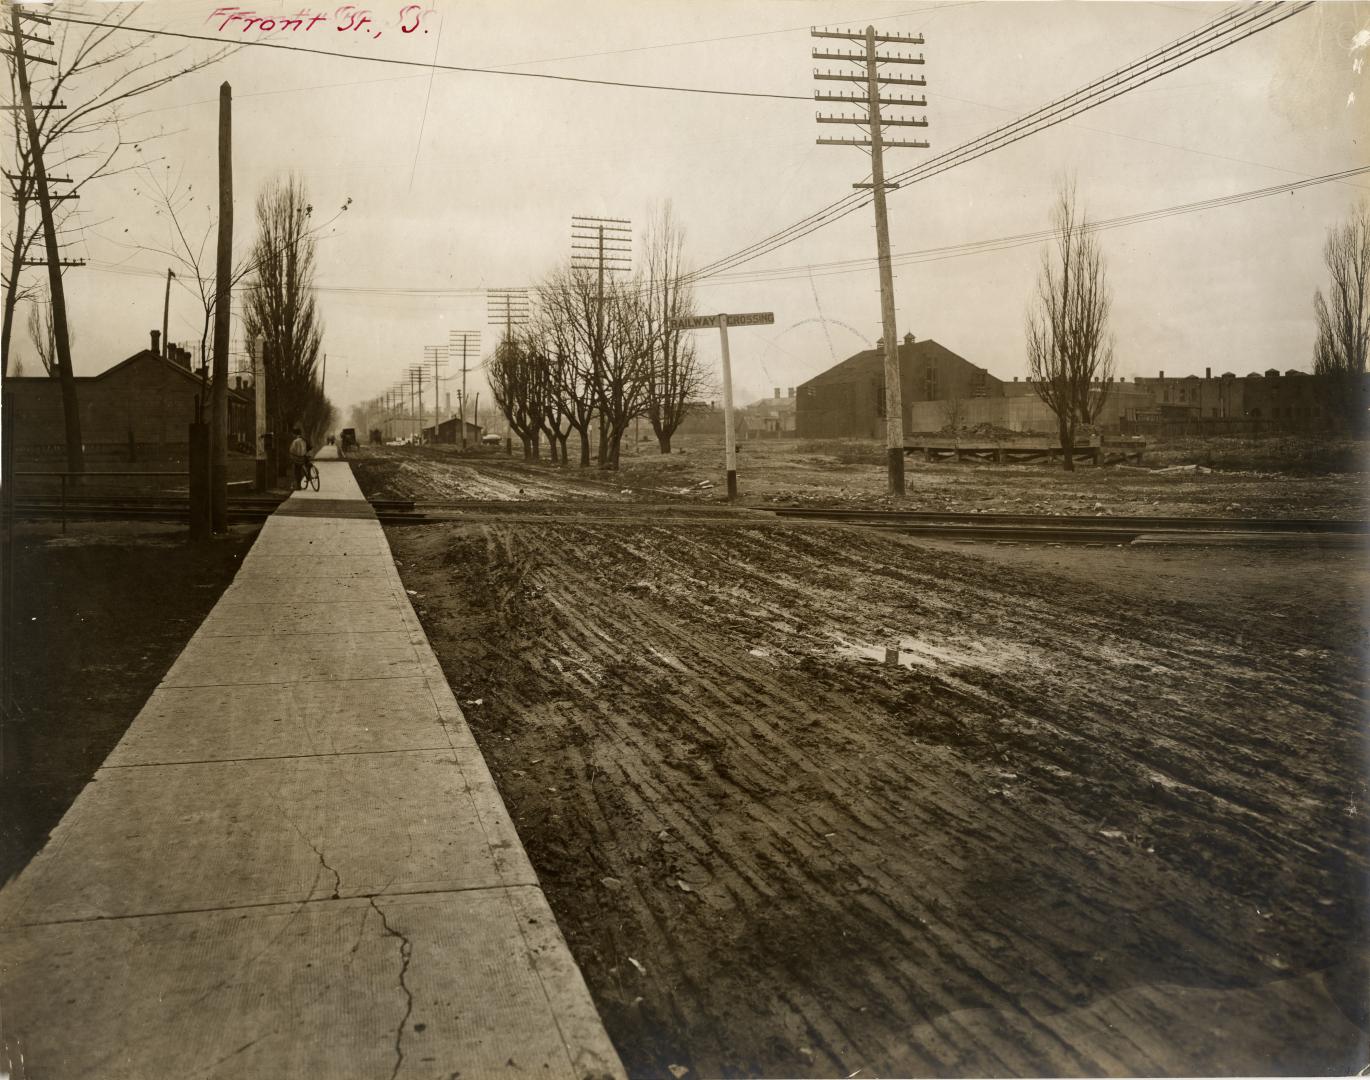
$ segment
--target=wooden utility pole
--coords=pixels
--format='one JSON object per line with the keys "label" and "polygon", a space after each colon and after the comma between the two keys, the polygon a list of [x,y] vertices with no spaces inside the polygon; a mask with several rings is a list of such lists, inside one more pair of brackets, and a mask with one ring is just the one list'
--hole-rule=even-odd
{"label": "wooden utility pole", "polygon": [[926,86],[924,78],[880,74],[880,64],[924,64],[923,55],[880,54],[877,46],[888,43],[923,44],[922,35],[877,34],[872,25],[863,32],[812,30],[812,37],[858,41],[865,47],[859,52],[838,52],[813,49],[812,58],[856,62],[861,70],[814,72],[815,79],[864,83],[865,95],[815,92],[816,100],[837,101],[866,108],[865,116],[817,116],[818,123],[854,124],[867,128],[868,138],[818,138],[819,145],[856,145],[869,151],[872,167],[872,182],[852,185],[872,189],[875,214],[883,333],[886,431],[889,492],[898,495],[905,494],[902,392],[886,204],[883,152],[886,147],[928,148],[928,142],[886,139],[884,126],[927,127],[927,120],[898,117],[882,118],[881,104],[905,107],[926,105],[926,99],[885,96],[885,86]]}
{"label": "wooden utility pole", "polygon": [[227,437],[232,258],[233,203],[231,145],[231,86],[225,81],[220,88],[219,133],[218,157],[219,163],[219,212],[215,291],[213,375],[211,393],[210,477],[211,491],[211,520],[213,532],[219,533],[227,531]]}
{"label": "wooden utility pole", "polygon": [[[596,323],[591,359],[597,378],[605,365],[607,352],[604,325],[605,279],[606,272],[620,271],[627,272],[631,265],[631,220],[574,215],[572,219],[572,268],[595,269],[597,278]],[[607,460],[604,423],[601,414],[598,460],[602,466]]]}
{"label": "wooden utility pole", "polygon": [[[85,469],[79,407],[74,379],[62,275],[63,264],[59,252],[41,140],[36,120],[29,79],[21,18],[47,23],[41,17],[21,14],[17,5],[10,4],[13,50],[7,50],[15,59],[16,78],[19,86],[43,227],[51,306],[51,316],[63,407],[68,471],[79,474]],[[35,61],[56,65],[54,61],[33,57]]]}
{"label": "wooden utility pole", "polygon": [[170,355],[169,346],[169,303],[171,282],[174,277],[173,269],[168,268],[164,299],[164,307],[161,342],[161,354],[164,358]]}
{"label": "wooden utility pole", "polygon": [[874,203],[884,350],[884,377],[886,389],[886,419],[889,491],[898,495],[905,494],[902,412],[902,383],[899,360],[883,162],[883,145],[879,99],[880,85],[873,26],[868,26],[866,38],[866,59],[868,86],[873,198]]}
{"label": "wooden utility pole", "polygon": [[269,488],[266,446],[266,425],[267,419],[265,373],[265,338],[259,334],[255,340],[252,354],[254,395],[255,477],[255,489],[259,492],[264,492]]}
{"label": "wooden utility pole", "polygon": [[439,367],[447,363],[448,347],[442,346],[425,346],[425,356],[433,364],[433,393],[434,415],[434,430],[433,441],[435,445],[439,440],[440,412],[441,406]]}
{"label": "wooden utility pole", "polygon": [[423,417],[424,413],[423,402],[423,387],[424,371],[422,363],[410,367],[409,372],[411,383],[415,390],[417,401],[417,406],[415,414],[417,418],[417,425],[415,429],[415,436],[418,442],[422,444]]}
{"label": "wooden utility pole", "polygon": [[468,366],[468,349],[473,352],[479,352],[479,331],[458,331],[454,330],[449,332],[449,356],[453,355],[460,343],[462,363],[461,389],[459,395],[459,407],[461,414],[461,445],[464,450],[467,444],[466,435],[465,405],[467,400],[466,381]]}

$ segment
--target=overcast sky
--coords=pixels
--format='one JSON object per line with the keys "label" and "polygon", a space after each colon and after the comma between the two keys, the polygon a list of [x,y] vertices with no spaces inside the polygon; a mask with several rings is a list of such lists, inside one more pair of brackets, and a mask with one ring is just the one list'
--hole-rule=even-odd
{"label": "overcast sky", "polygon": [[[498,333],[488,325],[485,288],[532,285],[569,252],[572,214],[629,218],[638,226],[670,199],[696,265],[731,253],[849,193],[870,167],[860,149],[819,145],[812,100],[710,95],[400,66],[384,60],[811,97],[810,25],[923,33],[931,150],[890,150],[889,169],[905,169],[1077,88],[1214,19],[1226,6],[1194,3],[921,3],[917,0],[524,0],[436,2],[413,34],[400,33],[402,2],[374,4],[361,31],[341,30],[337,6],[241,2],[256,15],[327,14],[306,31],[263,33],[215,15],[217,0],[153,0],[131,18],[134,25],[246,43],[269,40],[331,55],[250,47],[145,99],[129,127],[150,167],[194,193],[186,222],[202,232],[213,213],[218,83],[232,84],[237,254],[246,254],[253,237],[252,202],[264,181],[292,170],[304,180],[320,223],[350,197],[352,206],[321,234],[317,263],[330,397],[342,407],[380,392],[452,329],[481,330],[487,353]],[[1367,165],[1365,56],[1370,4],[1323,4],[1064,124],[890,195],[891,241],[895,256],[1043,230],[1059,179],[1073,174],[1089,216],[1102,219],[1196,202]],[[1370,175],[1100,233],[1113,291],[1119,372],[1125,375],[1309,368],[1324,235],[1370,188]],[[700,312],[774,310],[776,325],[735,331],[731,343],[740,401],[800,383],[879,337],[881,320],[870,208],[697,288]],[[153,214],[147,177],[133,171],[88,187],[80,202],[82,230],[72,253],[89,261],[66,275],[77,374],[94,374],[139,349],[161,321],[165,258],[143,248],[166,245],[165,219]],[[1026,373],[1022,327],[1041,249],[1037,244],[896,266],[897,332],[932,338],[1003,379]],[[171,339],[199,339],[198,304],[185,288],[172,291]],[[146,49],[206,51],[211,44],[146,37]],[[701,353],[716,362],[716,334],[699,334]],[[57,13],[98,10],[99,5],[57,4]],[[16,329],[16,355],[32,355],[25,334]]]}

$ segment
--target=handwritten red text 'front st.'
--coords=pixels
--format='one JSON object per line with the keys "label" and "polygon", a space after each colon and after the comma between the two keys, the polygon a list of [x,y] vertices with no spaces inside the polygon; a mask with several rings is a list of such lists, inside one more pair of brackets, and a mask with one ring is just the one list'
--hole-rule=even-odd
{"label": "handwritten red text 'front st.'", "polygon": [[[377,39],[384,29],[370,10],[347,3],[330,12],[303,9],[290,16],[261,15],[249,9],[229,6],[217,8],[206,21],[217,24],[218,31],[262,34],[275,32],[298,33],[329,29],[342,33],[363,33]],[[418,4],[407,4],[399,8],[398,15],[389,25],[396,27],[402,34],[429,33],[424,19],[435,14],[434,9]]]}

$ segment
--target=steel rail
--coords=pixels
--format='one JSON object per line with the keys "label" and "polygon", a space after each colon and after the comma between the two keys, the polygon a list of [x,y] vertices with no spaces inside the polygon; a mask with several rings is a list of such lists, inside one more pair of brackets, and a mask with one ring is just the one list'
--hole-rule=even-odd
{"label": "steel rail", "polygon": [[[1345,548],[1370,545],[1370,522],[1344,519],[1255,519],[996,514],[799,507],[727,508],[684,504],[602,504],[587,500],[558,501],[552,500],[457,500],[437,502],[377,498],[369,503],[381,525],[459,524],[464,520],[497,520],[526,516],[537,521],[582,520],[597,507],[616,511],[597,519],[604,524],[631,524],[635,520],[656,521],[658,512],[669,512],[671,523],[728,524],[751,526],[784,521],[851,526],[939,539],[1017,543],[1124,545],[1135,543],[1267,544],[1276,545],[1305,544]],[[14,519],[63,519],[189,520],[189,500],[134,497],[60,502],[24,496],[13,506]],[[229,517],[236,522],[263,521],[279,508],[279,500],[247,497],[229,500]]]}
{"label": "steel rail", "polygon": [[942,523],[947,525],[1064,527],[1130,530],[1134,531],[1259,532],[1370,533],[1370,521],[1343,519],[1277,519],[1091,515],[1071,515],[913,511],[800,507],[765,507],[767,511],[780,517],[902,527]]}

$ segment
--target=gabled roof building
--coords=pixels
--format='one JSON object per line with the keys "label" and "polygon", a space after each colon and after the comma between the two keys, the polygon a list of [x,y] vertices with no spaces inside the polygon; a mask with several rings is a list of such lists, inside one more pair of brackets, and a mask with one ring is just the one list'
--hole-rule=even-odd
{"label": "gabled roof building", "polygon": [[[884,348],[879,345],[848,358],[797,388],[795,435],[800,438],[856,437],[873,438],[883,434],[885,418]],[[911,408],[915,403],[952,399],[996,398],[1005,396],[1002,381],[933,340],[918,341],[907,333],[898,349],[905,431],[910,429]]]}
{"label": "gabled roof building", "polygon": [[[171,345],[163,356],[154,330],[151,345],[96,375],[75,377],[83,441],[88,459],[111,461],[160,460],[184,456],[189,444],[188,427],[195,417],[195,397],[208,394],[211,385],[189,367],[189,353]],[[5,420],[14,423],[16,460],[62,459],[65,452],[65,423],[59,379],[43,375],[8,377],[4,383],[12,395],[13,415]],[[251,392],[229,387],[229,448],[249,453],[254,452],[254,405]]]}

